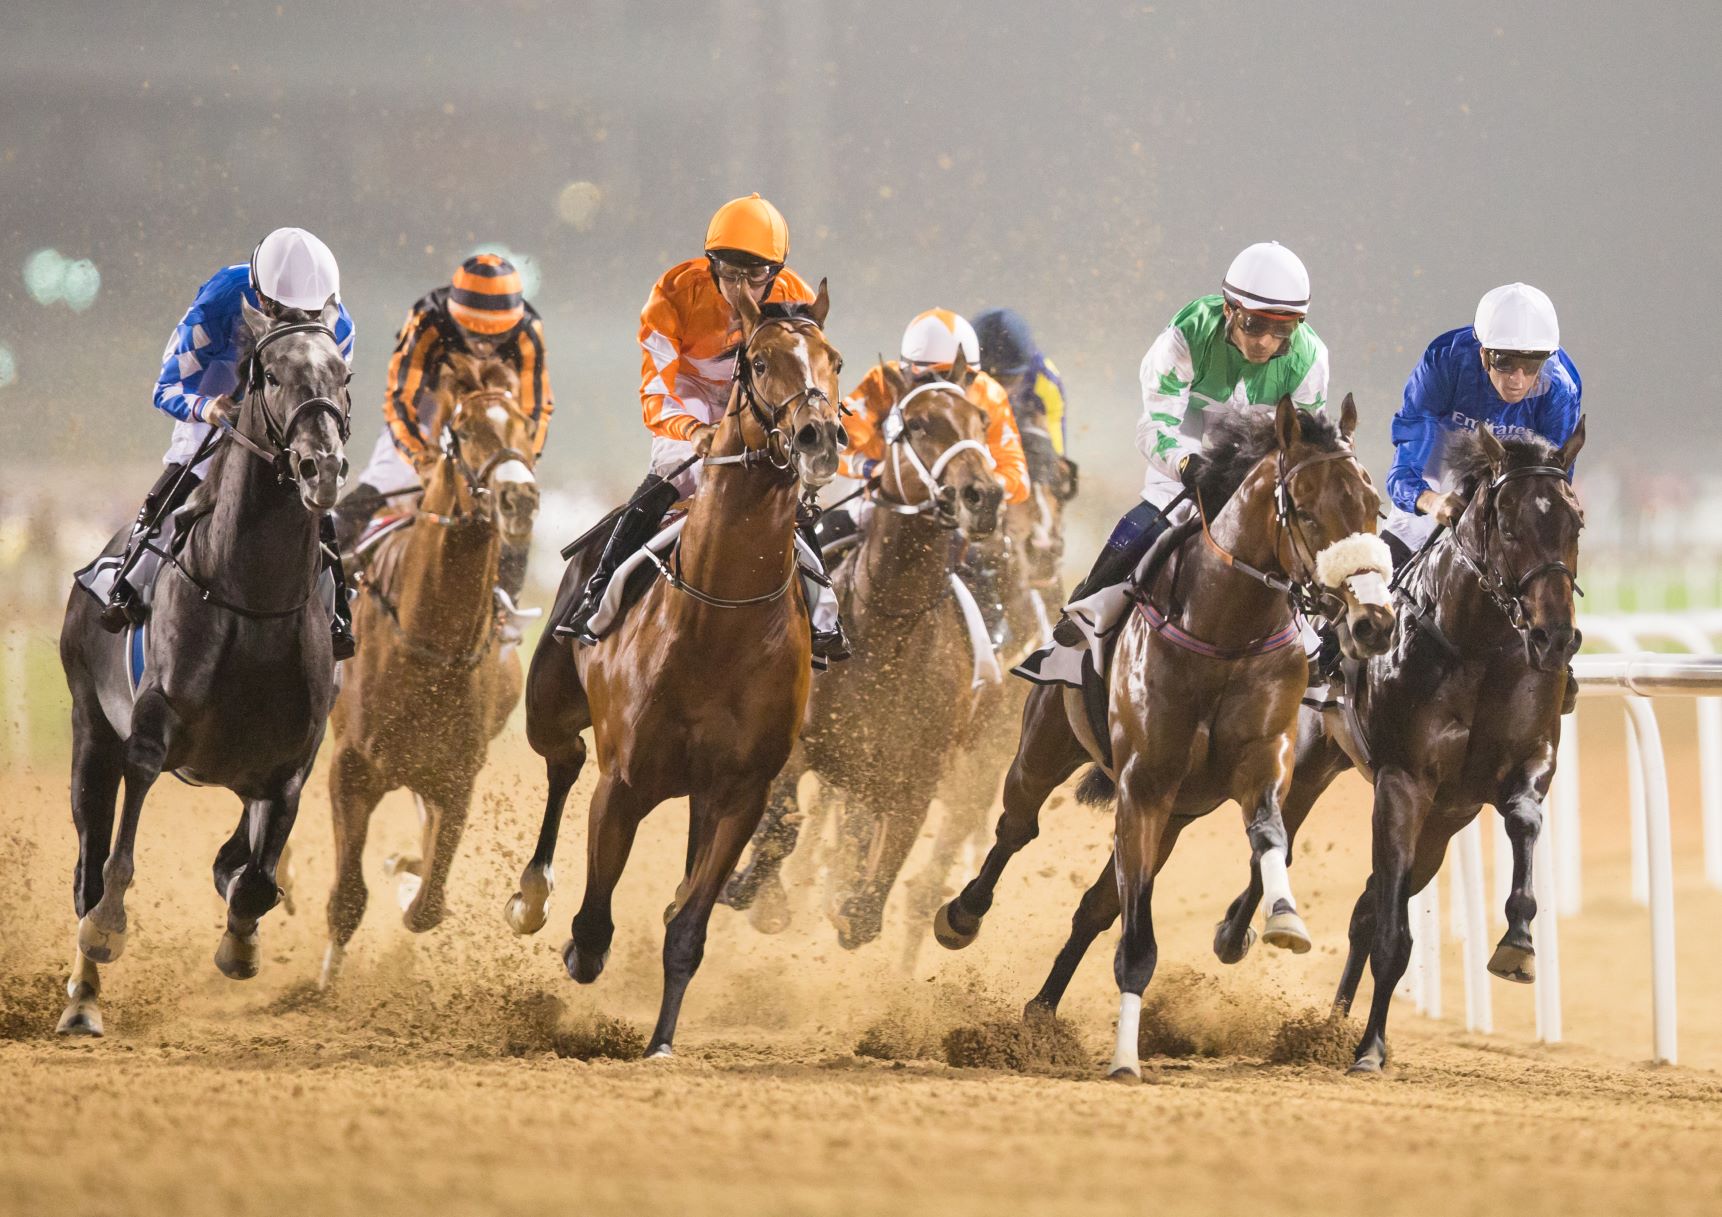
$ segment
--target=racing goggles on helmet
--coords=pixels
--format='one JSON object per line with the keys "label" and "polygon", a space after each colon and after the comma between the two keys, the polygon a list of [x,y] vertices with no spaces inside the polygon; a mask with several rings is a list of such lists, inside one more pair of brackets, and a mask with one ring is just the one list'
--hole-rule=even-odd
{"label": "racing goggles on helmet", "polygon": [[1283,342],[1289,339],[1303,321],[1303,317],[1297,314],[1269,313],[1239,309],[1237,324],[1243,333],[1251,337],[1271,336]]}
{"label": "racing goggles on helmet", "polygon": [[728,251],[715,251],[708,255],[712,272],[718,279],[741,283],[754,287],[764,287],[780,269],[779,265],[761,260],[752,255]]}
{"label": "racing goggles on helmet", "polygon": [[1533,352],[1490,350],[1485,352],[1485,361],[1490,370],[1504,374],[1515,373],[1526,375],[1537,375],[1553,352]]}

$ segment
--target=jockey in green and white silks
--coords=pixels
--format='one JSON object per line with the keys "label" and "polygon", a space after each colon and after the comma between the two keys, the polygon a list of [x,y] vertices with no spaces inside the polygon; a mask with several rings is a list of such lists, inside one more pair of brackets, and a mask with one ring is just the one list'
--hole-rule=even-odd
{"label": "jockey in green and white silks", "polygon": [[1084,606],[1078,603],[1125,582],[1169,522],[1165,511],[1183,489],[1181,475],[1187,458],[1201,448],[1208,410],[1241,405],[1272,406],[1288,393],[1296,405],[1313,412],[1325,407],[1329,375],[1328,348],[1305,321],[1310,297],[1308,272],[1294,253],[1273,241],[1249,246],[1232,261],[1219,294],[1198,298],[1183,308],[1153,342],[1140,365],[1144,408],[1136,429],[1136,445],[1148,463],[1141,499],[1119,520],[1088,576],[1073,590],[1054,639],[1064,646],[1078,646],[1084,633],[1068,615],[1075,615],[1102,629],[1110,613],[1098,605]]}

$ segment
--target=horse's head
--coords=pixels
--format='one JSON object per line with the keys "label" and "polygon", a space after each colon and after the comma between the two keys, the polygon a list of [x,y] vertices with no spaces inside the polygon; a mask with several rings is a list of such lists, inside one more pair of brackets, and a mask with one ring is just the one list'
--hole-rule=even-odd
{"label": "horse's head", "polygon": [[242,311],[252,339],[249,386],[235,427],[241,436],[270,456],[283,478],[292,480],[306,509],[319,513],[333,508],[347,467],[344,451],[350,413],[348,386],[352,374],[333,335],[340,308],[332,296],[318,315],[289,310],[276,320],[245,302]]}
{"label": "horse's head", "polygon": [[885,497],[900,505],[927,509],[942,526],[961,529],[970,538],[990,535],[998,528],[1003,489],[993,471],[993,461],[986,439],[989,420],[985,411],[970,401],[961,387],[968,369],[960,350],[948,379],[915,384],[896,366],[885,364],[882,371],[895,401],[882,429],[888,452],[882,466],[880,489]]}
{"label": "horse's head", "polygon": [[1060,584],[1064,543],[1062,521],[1064,505],[1075,496],[1077,485],[1077,465],[1058,453],[1045,429],[1026,425],[1021,427],[1021,438],[1031,482],[1031,496],[1025,501],[1005,508],[1005,527],[1014,549],[1022,554],[1022,576],[1030,586],[1052,587]]}
{"label": "horse's head", "polygon": [[504,361],[456,353],[449,355],[438,389],[437,433],[446,468],[453,479],[457,510],[490,516],[506,542],[523,544],[531,534],[540,498],[533,471],[536,427],[520,408],[518,372]]}
{"label": "horse's head", "polygon": [[1583,637],[1574,625],[1579,534],[1583,525],[1583,511],[1568,475],[1586,437],[1582,416],[1569,439],[1559,449],[1537,438],[1502,440],[1484,423],[1454,461],[1468,504],[1455,529],[1461,552],[1477,572],[1483,588],[1522,635],[1530,665],[1542,671],[1562,670],[1580,646]]}
{"label": "horse's head", "polygon": [[1350,393],[1343,400],[1337,429],[1327,416],[1307,413],[1294,405],[1289,396],[1282,398],[1275,413],[1277,485],[1276,508],[1281,524],[1281,559],[1284,569],[1319,586],[1320,590],[1340,603],[1333,615],[1343,651],[1353,659],[1385,652],[1392,640],[1394,620],[1389,587],[1391,560],[1386,546],[1376,533],[1382,501],[1366,469],[1354,456],[1351,439],[1357,423],[1357,409]]}
{"label": "horse's head", "polygon": [[[741,325],[742,340],[737,365],[734,432],[742,447],[765,451],[772,463],[791,470],[809,488],[821,487],[833,477],[849,440],[840,420],[838,380],[843,358],[822,332],[829,306],[826,282],[821,280],[814,302],[807,305],[756,305],[745,290],[726,281],[721,288]],[[720,435],[719,444],[736,447],[735,439]]]}

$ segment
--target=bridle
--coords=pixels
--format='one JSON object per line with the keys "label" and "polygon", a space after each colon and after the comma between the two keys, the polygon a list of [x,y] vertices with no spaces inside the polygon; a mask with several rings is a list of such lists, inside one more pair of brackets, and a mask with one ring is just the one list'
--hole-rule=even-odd
{"label": "bridle", "polygon": [[[334,420],[341,441],[344,445],[350,436],[350,400],[344,406],[323,395],[303,399],[288,412],[285,422],[278,426],[268,407],[268,384],[262,357],[265,350],[280,338],[297,333],[322,334],[339,350],[338,340],[330,327],[320,322],[302,322],[283,325],[270,330],[258,340],[242,371],[248,397],[255,393],[269,447],[257,443],[228,421],[221,423],[225,432],[251,454],[272,467],[280,484],[299,479],[287,443],[297,427],[305,418],[325,413]],[[342,476],[346,473],[347,463],[343,455]]]}
{"label": "bridle", "polygon": [[882,434],[890,454],[899,489],[903,487],[902,458],[906,455],[910,466],[926,490],[927,498],[915,503],[899,502],[880,496],[880,505],[897,514],[914,516],[932,512],[942,521],[955,518],[946,505],[948,487],[940,479],[955,457],[966,451],[980,452],[989,470],[996,468],[996,461],[987,445],[983,441],[970,438],[959,439],[943,449],[930,465],[926,464],[909,437],[905,412],[908,404],[921,395],[934,392],[948,392],[966,401],[965,390],[951,381],[934,380],[916,387],[893,404],[883,423]]}
{"label": "bridle", "polygon": [[1570,481],[1567,471],[1557,466],[1539,465],[1506,470],[1489,483],[1482,495],[1482,548],[1479,554],[1471,554],[1457,530],[1454,534],[1455,550],[1460,560],[1472,571],[1485,594],[1521,636],[1531,629],[1522,599],[1529,585],[1539,578],[1552,574],[1565,577],[1571,584],[1574,594],[1580,596],[1584,594],[1572,569],[1560,560],[1545,561],[1512,578],[1496,572],[1489,563],[1491,535],[1497,530],[1497,491],[1509,482],[1534,478],[1557,478],[1564,482]]}
{"label": "bridle", "polygon": [[[474,469],[465,457],[461,440],[450,421],[444,421],[439,434],[439,445],[444,459],[452,463],[466,489],[471,508],[463,507],[461,497],[457,496],[453,514],[447,515],[419,508],[415,514],[440,526],[450,528],[486,522],[492,518],[492,500],[495,492],[489,481],[499,466],[514,460],[531,470],[534,458],[516,448],[501,446]],[[500,405],[512,411],[514,395],[506,389],[494,388],[478,391],[457,400],[456,407]]]}

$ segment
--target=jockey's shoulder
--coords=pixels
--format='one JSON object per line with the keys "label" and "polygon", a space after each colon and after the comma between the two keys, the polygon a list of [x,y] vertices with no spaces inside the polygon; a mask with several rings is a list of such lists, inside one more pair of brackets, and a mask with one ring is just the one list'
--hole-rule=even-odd
{"label": "jockey's shoulder", "polygon": [[972,402],[984,409],[1009,408],[1009,396],[997,380],[984,371],[977,371],[968,387],[967,395]]}
{"label": "jockey's shoulder", "polygon": [[194,298],[192,309],[208,319],[231,315],[236,316],[241,312],[241,302],[248,298],[255,302],[254,294],[250,292],[250,272],[248,262],[220,268],[200,286]]}

